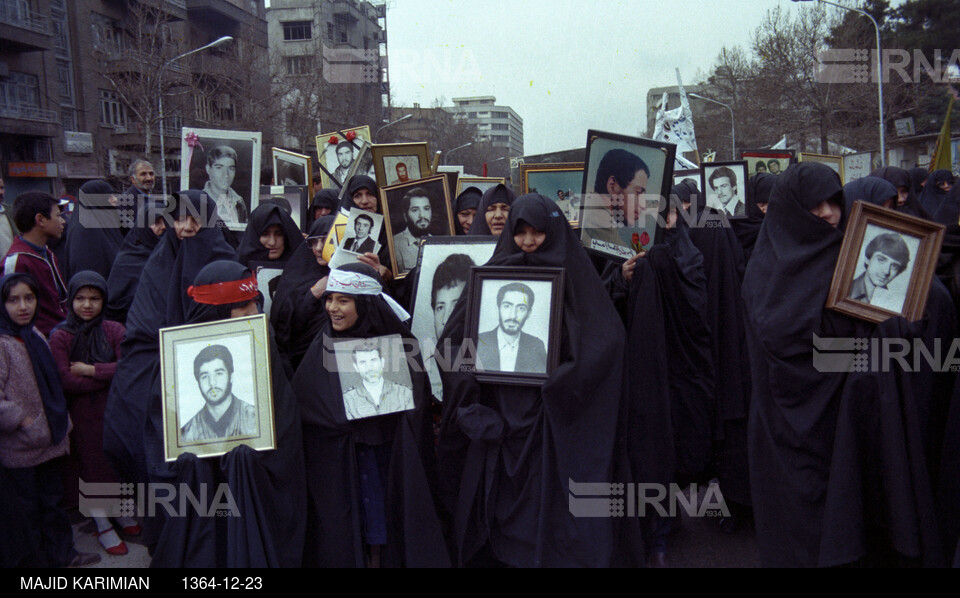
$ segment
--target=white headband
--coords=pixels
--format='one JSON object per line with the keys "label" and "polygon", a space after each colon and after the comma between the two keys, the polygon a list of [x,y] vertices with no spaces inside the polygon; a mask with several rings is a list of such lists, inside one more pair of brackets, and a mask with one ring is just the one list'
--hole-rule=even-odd
{"label": "white headband", "polygon": [[359,273],[333,269],[329,274],[325,292],[333,292],[351,295],[380,295],[401,321],[407,321],[411,316],[404,308],[391,297],[384,292],[381,284],[371,277]]}

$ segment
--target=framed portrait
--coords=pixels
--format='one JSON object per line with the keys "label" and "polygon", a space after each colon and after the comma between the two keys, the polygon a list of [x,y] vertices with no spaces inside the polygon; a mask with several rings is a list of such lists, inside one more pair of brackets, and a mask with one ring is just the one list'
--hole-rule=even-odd
{"label": "framed portrait", "polygon": [[820,154],[801,152],[799,156],[799,162],[820,162],[825,164],[835,171],[839,176],[842,184],[846,183],[844,175],[844,162],[841,156],[826,155]]}
{"label": "framed portrait", "polygon": [[866,177],[874,170],[873,161],[873,152],[862,152],[843,156],[843,171],[844,175],[843,182],[847,184],[855,180]]}
{"label": "framed portrait", "polygon": [[275,186],[306,186],[312,189],[312,179],[313,173],[311,156],[304,155],[273,147],[272,152],[272,161]]}
{"label": "framed portrait", "polygon": [[458,181],[460,174],[460,170],[444,170],[445,166],[439,166],[436,174],[441,174],[446,177],[447,181],[448,192],[452,202],[456,199],[457,195]]}
{"label": "framed portrait", "polygon": [[457,191],[455,197],[459,195],[464,189],[471,187],[476,187],[482,193],[498,184],[505,184],[505,177],[466,177],[460,176],[457,182]]}
{"label": "framed portrait", "polygon": [[347,339],[333,342],[333,347],[342,392],[345,414],[348,421],[397,413],[414,409],[415,405],[412,388],[412,379],[403,340],[399,334],[362,339]]}
{"label": "framed portrait", "polygon": [[165,461],[175,461],[182,453],[193,453],[200,457],[211,457],[225,454],[237,446],[245,445],[257,450],[270,450],[276,448],[269,340],[266,314],[259,314],[255,316],[160,329],[161,370]]}
{"label": "framed portrait", "polygon": [[431,176],[430,163],[426,142],[413,143],[379,144],[373,145],[371,149],[377,184],[380,188]]}
{"label": "framed portrait", "polygon": [[181,154],[184,158],[180,181],[181,189],[201,189],[216,202],[218,215],[231,230],[241,231],[245,229],[250,213],[258,204],[260,171],[261,133],[255,132],[202,129],[183,127],[181,138]]}
{"label": "framed portrait", "polygon": [[[587,250],[615,260],[626,260],[644,249],[648,249],[661,240],[662,232],[660,212],[665,209],[671,186],[676,150],[676,145],[638,138],[590,130],[587,137],[586,168],[581,190],[582,202],[579,222],[581,242]],[[629,170],[634,172],[631,180],[621,180],[613,173],[622,173]]]}
{"label": "framed portrait", "polygon": [[747,180],[747,163],[743,161],[730,161],[726,162],[718,162],[704,163],[700,171],[701,175],[700,187],[706,195],[706,206],[725,213],[729,217],[746,217],[746,207],[748,187]]}
{"label": "framed portrait", "polygon": [[791,164],[796,162],[796,154],[794,150],[784,150],[761,149],[759,150],[741,150],[740,158],[747,163],[748,175],[751,177],[758,173],[769,173],[774,175],[778,175],[789,167]]}
{"label": "framed portrait", "polygon": [[429,237],[424,239],[418,260],[419,272],[411,300],[412,320],[410,329],[420,342],[424,364],[429,376],[434,397],[442,401],[442,385],[439,372],[441,368],[451,367],[456,358],[447,350],[437,347],[437,341],[451,313],[461,298],[463,290],[470,277],[471,267],[482,266],[493,256],[497,239],[492,236],[450,236],[446,237]]}
{"label": "framed portrait", "polygon": [[923,317],[931,280],[934,275],[945,226],[861,201],[856,201],[853,206],[828,296],[827,307],[852,316],[877,323],[894,316],[901,316],[914,322]]}
{"label": "framed portrait", "polygon": [[[364,211],[358,208],[352,208],[349,213],[348,219],[343,228],[340,242],[328,264],[332,270],[344,264],[358,261],[357,258],[364,253],[378,253],[382,246],[378,240],[380,236],[384,221],[384,215]],[[341,233],[337,231],[337,237]]]}
{"label": "framed portrait", "polygon": [[521,194],[532,193],[539,193],[555,201],[571,225],[576,226],[579,218],[581,198],[580,191],[582,187],[583,163],[527,164],[520,164]]}
{"label": "framed portrait", "polygon": [[306,232],[306,228],[309,199],[309,186],[272,186],[264,185],[259,188],[260,203],[266,200],[270,200],[281,205],[288,213],[302,231]]}
{"label": "framed portrait", "polygon": [[465,337],[474,343],[475,353],[474,367],[478,381],[485,382],[526,385],[541,385],[555,369],[558,362],[564,276],[563,268],[496,267],[494,266],[472,267],[470,291],[467,298],[467,319]]}
{"label": "framed portrait", "polygon": [[362,126],[324,134],[316,136],[316,143],[322,188],[342,189],[348,180],[350,170],[362,150],[362,141],[371,142],[370,126]]}
{"label": "framed portrait", "polygon": [[673,174],[673,186],[678,185],[682,180],[689,179],[694,181],[699,190],[701,183],[701,173],[700,169],[685,169],[681,170],[675,170]]}
{"label": "framed portrait", "polygon": [[396,279],[404,278],[408,272],[416,266],[421,240],[433,236],[454,236],[452,208],[447,186],[447,178],[443,175],[430,177],[386,187],[380,189],[381,203],[387,234],[387,239],[391,260],[391,268]]}
{"label": "framed portrait", "polygon": [[283,267],[278,267],[276,262],[252,260],[248,265],[253,274],[256,276],[258,288],[262,295],[264,300],[262,313],[270,315],[272,307],[272,298],[279,283],[279,278],[283,271]]}

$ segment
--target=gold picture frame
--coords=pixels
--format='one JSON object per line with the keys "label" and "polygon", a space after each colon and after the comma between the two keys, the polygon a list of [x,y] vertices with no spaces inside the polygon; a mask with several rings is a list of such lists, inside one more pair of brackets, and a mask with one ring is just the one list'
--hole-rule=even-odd
{"label": "gold picture frame", "polygon": [[371,149],[377,184],[380,188],[394,185],[428,177],[432,174],[427,144],[426,142],[411,143],[379,144],[372,145]]}

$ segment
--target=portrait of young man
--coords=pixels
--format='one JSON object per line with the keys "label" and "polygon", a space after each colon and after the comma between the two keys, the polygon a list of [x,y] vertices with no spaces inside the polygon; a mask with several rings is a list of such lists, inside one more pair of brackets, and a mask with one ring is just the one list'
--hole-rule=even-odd
{"label": "portrait of young man", "polygon": [[343,242],[345,250],[357,253],[376,253],[376,241],[372,238],[371,233],[374,226],[374,221],[372,217],[366,214],[357,214],[354,220],[354,236],[345,238]]}
{"label": "portrait of young man", "polygon": [[898,293],[888,289],[888,285],[906,269],[910,260],[910,251],[900,234],[891,232],[877,235],[867,244],[863,256],[864,272],[852,281],[849,297],[850,299],[884,307],[903,304],[904,293]]}
{"label": "portrait of young man", "polygon": [[204,402],[204,407],[181,428],[180,436],[183,443],[220,440],[240,436],[249,436],[256,435],[258,431],[258,418],[257,409],[251,404],[241,400],[235,395],[232,382],[234,373],[234,361],[231,352],[224,345],[209,345],[199,352],[193,362],[194,375]]}
{"label": "portrait of young man", "polygon": [[384,372],[387,361],[384,357],[379,343],[374,341],[358,344],[352,351],[353,364],[361,379],[361,383],[346,390],[343,397],[347,419],[350,420],[414,409],[413,390],[407,386],[390,380],[384,377]]}
{"label": "portrait of young man", "polygon": [[246,223],[248,218],[248,208],[242,197],[232,188],[236,175],[238,158],[237,153],[231,146],[221,145],[213,148],[206,156],[206,172],[209,179],[202,190],[217,203],[217,214],[226,224]]}
{"label": "portrait of young man", "polygon": [[739,183],[737,175],[732,168],[722,166],[713,170],[708,179],[708,184],[711,192],[708,196],[708,206],[725,211],[728,216],[741,217],[746,215],[745,203],[739,195]]}
{"label": "portrait of young man", "polygon": [[355,157],[354,147],[350,141],[342,140],[336,145],[336,156],[337,166],[333,172],[333,176],[341,185],[346,183],[346,179]]}
{"label": "portrait of young man", "polygon": [[437,349],[436,344],[450,316],[460,299],[471,270],[476,264],[472,258],[465,254],[449,254],[436,268],[431,283],[431,306],[434,337],[420,340],[424,353],[424,364],[432,385],[434,396],[442,398],[442,388],[436,359],[434,355]]}
{"label": "portrait of young man", "polygon": [[479,334],[477,340],[477,371],[492,371],[532,373],[546,373],[547,355],[543,340],[522,331],[535,305],[535,294],[529,286],[520,282],[511,282],[501,287],[497,293],[498,325],[495,329]]}
{"label": "portrait of young man", "polygon": [[398,203],[398,207],[402,214],[404,227],[402,231],[393,235],[394,248],[398,269],[398,274],[406,273],[416,265],[422,240],[431,235],[433,212],[430,194],[425,187],[416,187],[407,191]]}

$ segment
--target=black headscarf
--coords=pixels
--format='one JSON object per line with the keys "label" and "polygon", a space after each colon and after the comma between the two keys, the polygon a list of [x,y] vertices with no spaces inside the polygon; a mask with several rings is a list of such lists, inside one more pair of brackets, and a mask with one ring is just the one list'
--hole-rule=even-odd
{"label": "black headscarf", "polygon": [[838,175],[824,164],[804,162],[793,165],[777,177],[764,222],[743,282],[753,392],[750,405],[750,479],[760,548],[765,566],[817,566],[819,553],[825,500],[839,400],[845,374],[818,371],[814,366],[814,337],[853,337],[858,329],[853,320],[824,308],[843,238],[842,226],[835,228],[809,211],[827,200],[842,207],[842,186]]}
{"label": "black headscarf", "polygon": [[[466,564],[486,542],[497,560],[516,566],[608,566],[614,557],[614,524],[609,518],[573,518],[567,500],[569,481],[613,479],[617,458],[617,428],[623,381],[625,331],[588,256],[556,203],[539,194],[527,194],[515,200],[489,266],[564,267],[563,312],[559,342],[559,364],[541,387],[479,383],[472,372],[441,371],[444,395],[440,442],[441,494],[445,507],[455,515],[455,555]],[[438,341],[442,347],[447,340],[453,356],[463,347],[467,314],[463,300],[456,307]],[[532,253],[523,253],[512,237],[522,222],[546,234],[542,245]]]}
{"label": "black headscarf", "polygon": [[899,205],[899,202],[895,203],[894,208],[895,210],[919,217],[929,219],[930,217],[923,208],[919,205],[919,192],[915,191],[913,182],[909,173],[905,170],[895,167],[883,167],[873,171],[869,176],[883,179],[890,183],[897,189],[904,188],[907,190],[907,199],[903,205]]}
{"label": "black headscarf", "polygon": [[297,225],[286,211],[280,206],[276,204],[260,204],[250,215],[249,221],[238,246],[235,260],[248,267],[251,261],[268,261],[269,250],[260,243],[260,237],[271,225],[280,225],[284,239],[284,250],[280,258],[274,261],[279,266],[283,265],[303,242],[303,237]]}
{"label": "black headscarf", "polygon": [[164,204],[160,202],[147,202],[139,211],[139,217],[145,222],[135,222],[135,226],[127,234],[114,260],[107,279],[109,302],[104,306],[107,319],[124,323],[145,265],[150,255],[161,239],[150,227],[155,222],[146,222],[147,215],[163,213]]}
{"label": "black headscarf", "polygon": [[173,196],[170,214],[173,219],[182,214],[199,214],[201,227],[195,236],[179,240],[171,222],[145,265],[128,315],[124,340],[121,346],[121,357],[111,386],[106,409],[104,432],[104,448],[121,478],[133,481],[147,481],[147,450],[155,451],[148,463],[162,464],[162,427],[157,423],[163,419],[160,405],[147,405],[153,390],[159,383],[159,328],[185,324],[187,313],[194,303],[186,293],[201,269],[212,261],[233,259],[234,251],[224,239],[216,213],[216,203],[200,190],[188,190]]}
{"label": "black headscarf", "polygon": [[110,184],[102,180],[91,180],[81,185],[77,206],[70,218],[66,236],[67,267],[65,272],[68,279],[80,271],[91,270],[105,278],[109,276],[112,264],[124,240],[124,233],[121,229],[121,220],[119,211],[109,203],[109,196],[115,193]]}
{"label": "black headscarf", "polygon": [[462,211],[470,209],[478,210],[477,215],[479,215],[478,207],[481,201],[482,193],[477,187],[471,186],[463,190],[456,198],[453,206],[454,226],[456,235],[465,235],[468,231],[463,231],[456,214]]}
{"label": "black headscarf", "polygon": [[367,175],[357,174],[352,177],[347,185],[347,190],[340,203],[340,208],[347,211],[357,207],[353,200],[353,195],[358,191],[365,188],[377,197],[377,207],[376,211],[380,214],[379,195],[379,189],[375,180]]}
{"label": "black headscarf", "polygon": [[892,199],[895,206],[898,193],[897,188],[891,183],[881,178],[869,176],[852,181],[843,188],[844,204],[844,210],[846,214],[851,214],[854,201],[863,201],[874,205],[881,206],[887,201]]}
{"label": "black headscarf", "polygon": [[919,199],[923,189],[924,184],[930,173],[928,169],[917,167],[908,170],[907,172],[910,178],[910,186],[914,199]]}
{"label": "black headscarf", "polygon": [[97,289],[101,294],[105,306],[108,299],[107,284],[101,275],[92,271],[80,271],[71,278],[68,287],[68,313],[63,329],[74,335],[69,354],[70,361],[82,362],[87,364],[104,363],[112,363],[116,361],[116,354],[111,344],[107,339],[101,324],[105,316],[104,311],[90,321],[85,321],[77,315],[73,307],[73,302],[76,295],[80,290],[87,287]]}
{"label": "black headscarf", "polygon": [[[327,318],[322,301],[315,298],[310,289],[322,278],[328,275],[330,270],[328,266],[319,264],[309,244],[303,243],[293,254],[285,267],[273,299],[270,317],[273,325],[280,350],[290,361],[291,366],[296,369],[305,353]],[[308,239],[318,239],[321,244],[333,226],[336,216],[332,214],[320,218],[311,226]]]}
{"label": "black headscarf", "polygon": [[[41,397],[44,411],[50,428],[52,445],[58,445],[66,435],[68,427],[68,418],[66,401],[59,377],[59,370],[47,343],[34,327],[36,312],[30,322],[22,326],[15,324],[4,307],[0,312],[0,335],[12,336],[22,341],[28,353]],[[11,290],[18,283],[26,283],[36,294],[38,287],[37,281],[32,275],[25,273],[11,273],[0,278],[0,289],[7,287]],[[8,375],[17,376],[19,372],[9,371]]]}
{"label": "black headscarf", "polygon": [[[415,337],[381,297],[370,295],[354,295],[359,320],[350,330],[335,332],[327,319],[294,376],[293,387],[299,399],[303,424],[309,500],[307,541],[304,566],[364,567],[363,540],[358,492],[359,476],[358,451],[363,444],[376,453],[382,479],[387,535],[381,554],[383,567],[436,567],[450,565],[431,490],[435,469],[429,406],[430,386],[420,355],[408,354],[415,410],[347,421],[339,375],[332,363],[331,341],[338,338],[369,338],[395,334],[401,336],[408,347],[419,347]],[[361,274],[379,281],[379,275],[368,265],[354,263],[343,266],[342,270]]]}
{"label": "black headscarf", "polygon": [[[167,518],[152,556],[152,567],[236,568],[255,567],[299,567],[302,561],[305,529],[306,495],[301,424],[296,399],[282,366],[271,334],[269,346],[273,407],[273,419],[277,448],[269,451],[256,451],[246,446],[238,446],[220,458],[199,458],[191,453],[182,454],[174,464],[169,464],[165,481],[189,487],[196,496],[203,496],[202,489],[227,484],[240,512],[238,517],[201,517],[192,510],[182,516]],[[193,282],[195,287],[248,279],[252,273],[244,266],[229,260],[213,261],[201,269]],[[189,309],[186,323],[193,324],[229,319],[231,309],[245,303],[213,305],[194,302]],[[154,391],[154,401],[160,401],[159,385]]]}
{"label": "black headscarf", "polygon": [[513,204],[516,196],[512,189],[501,183],[487,189],[483,194],[477,212],[470,230],[467,234],[472,235],[490,236],[492,233],[486,221],[485,215],[488,208],[492,205],[498,203],[503,203],[509,206]]}
{"label": "black headscarf", "polygon": [[308,216],[308,228],[315,220],[314,215],[316,208],[326,208],[330,210],[329,214],[335,214],[338,208],[339,200],[338,192],[335,189],[325,188],[317,192],[313,197]]}
{"label": "black headscarf", "polygon": [[746,206],[746,218],[731,219],[730,224],[737,236],[743,249],[745,260],[749,261],[750,256],[763,222],[764,214],[758,205],[760,203],[767,203],[777,175],[766,173],[758,173],[749,179]]}
{"label": "black headscarf", "polygon": [[[940,206],[933,217],[934,221],[947,226],[956,225],[960,220],[960,185],[954,184],[950,191],[945,193]],[[926,183],[929,187],[930,182]]]}
{"label": "black headscarf", "polygon": [[[936,170],[929,174],[925,183],[919,199],[920,204],[927,213],[933,215],[935,221],[938,212],[947,195],[948,194],[937,186],[942,182],[954,180],[952,172],[944,169]],[[954,220],[951,224],[956,224],[956,218]]]}

